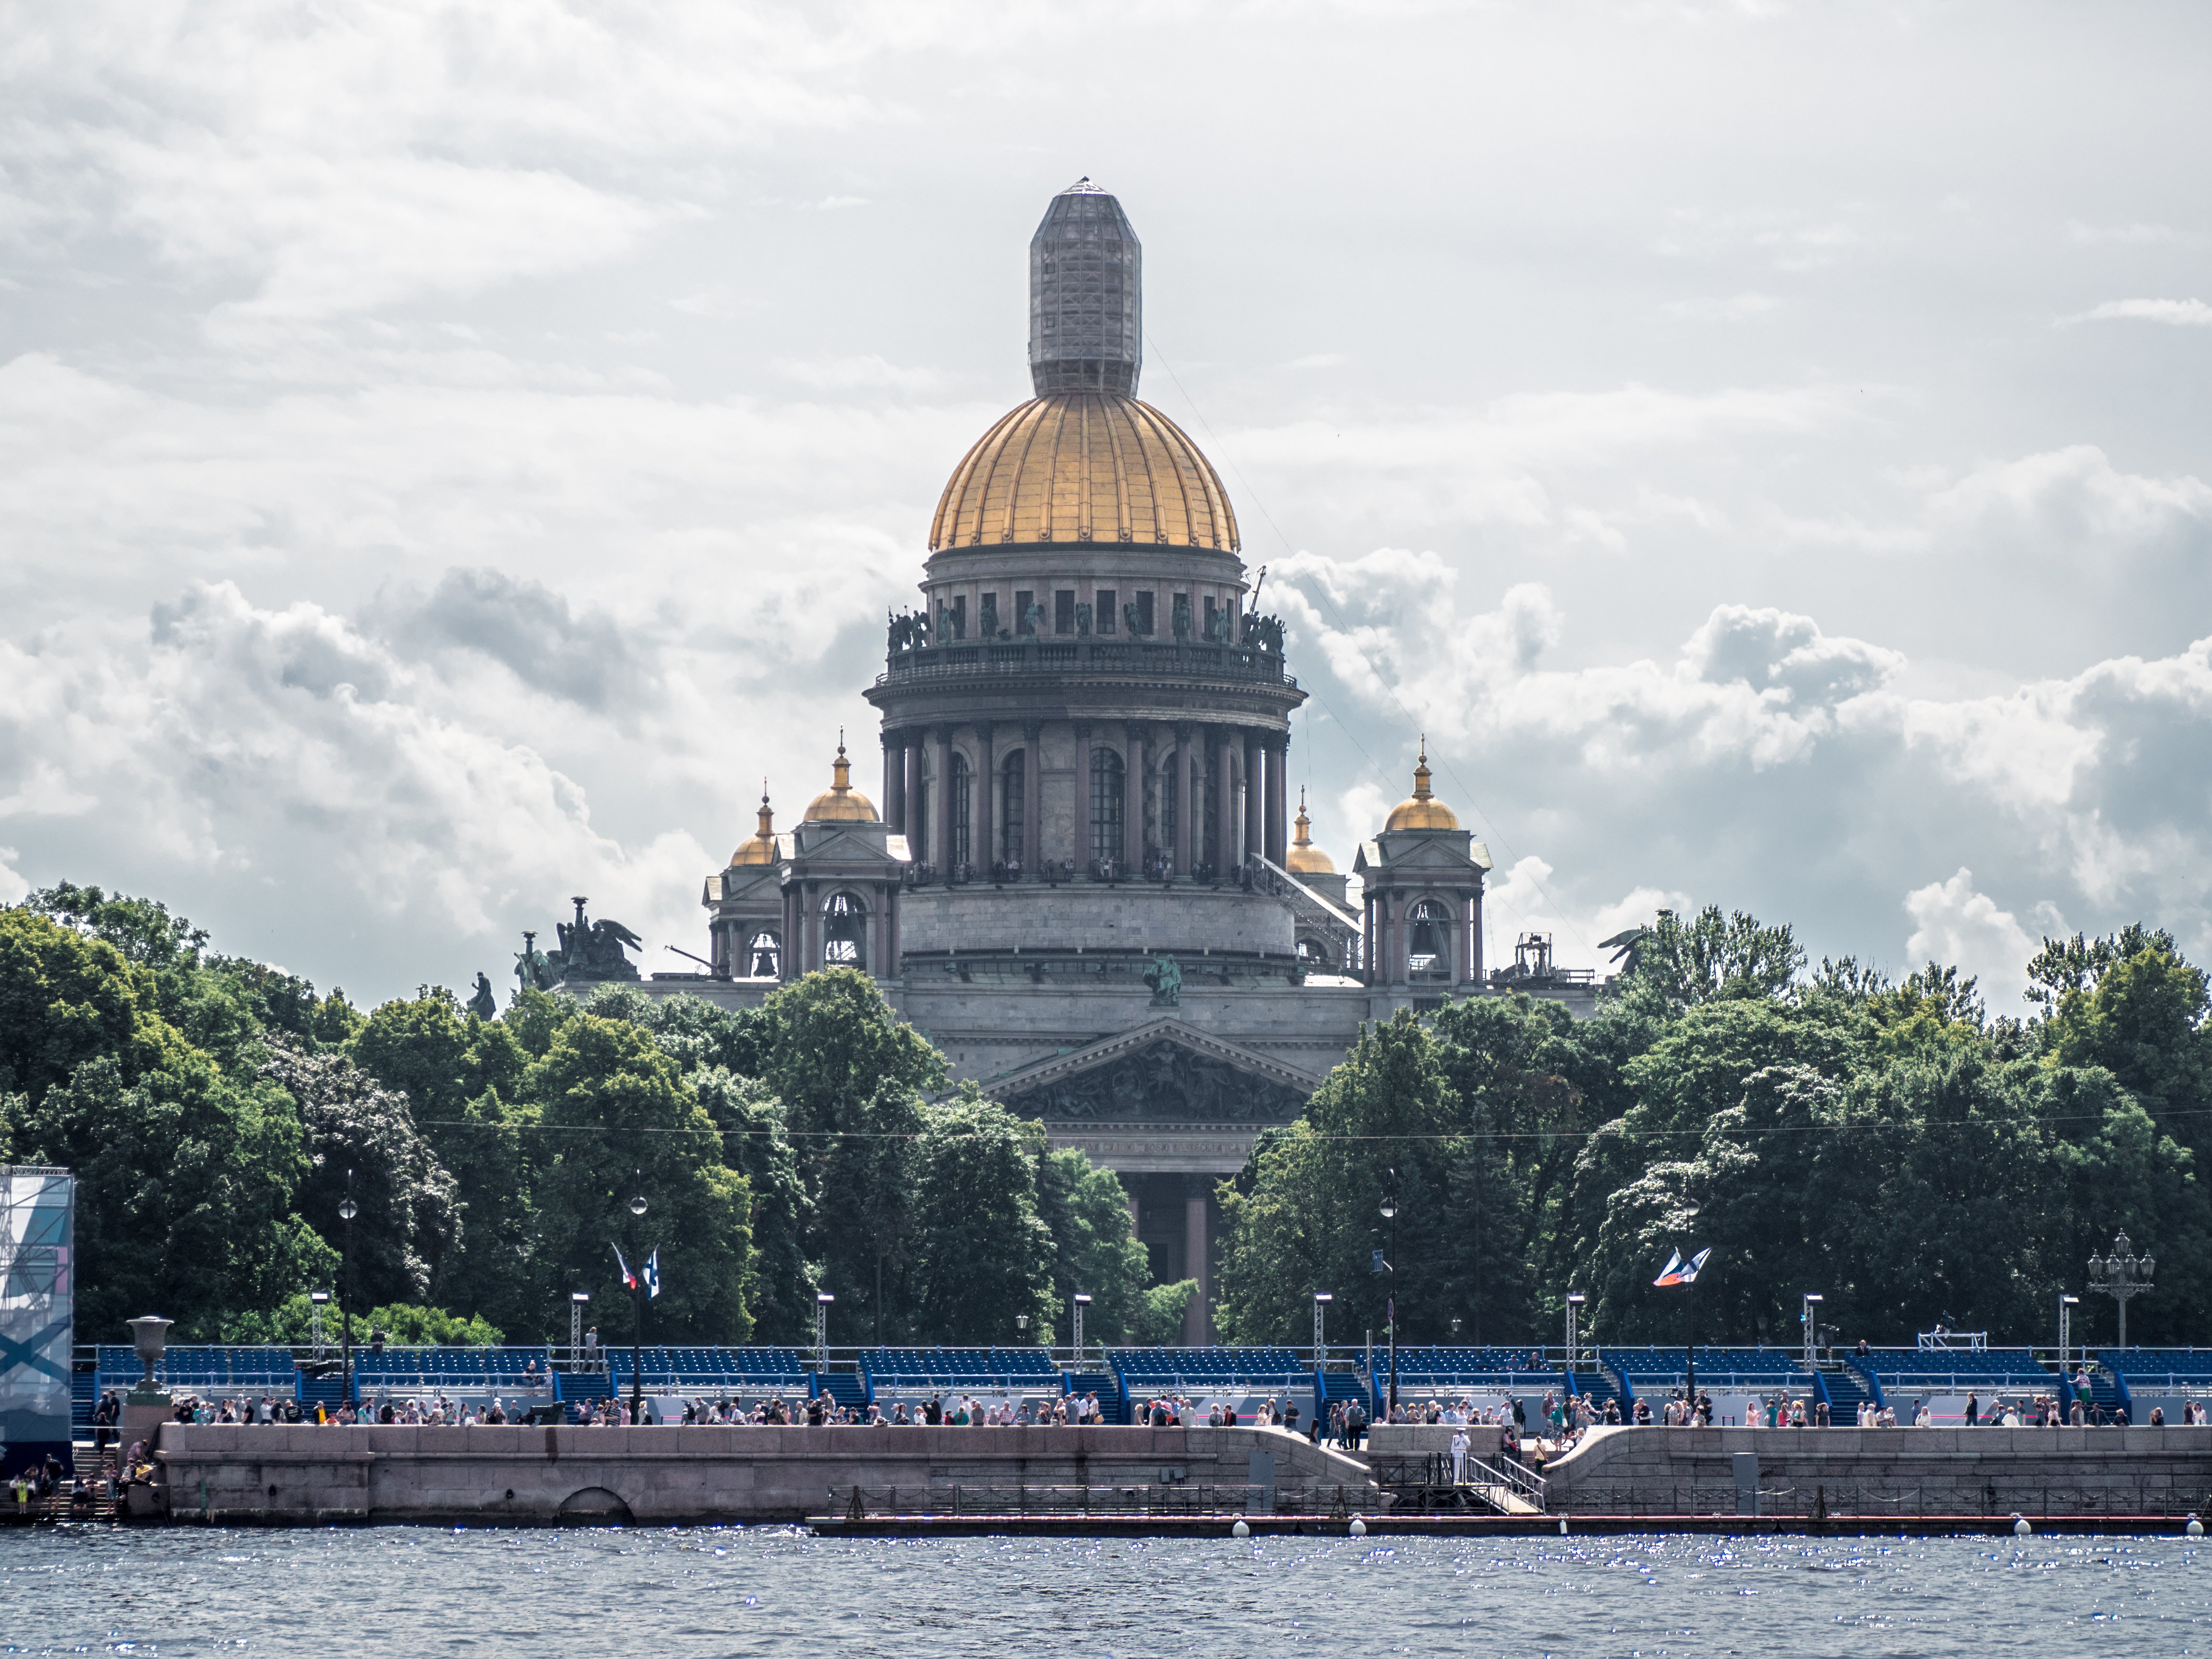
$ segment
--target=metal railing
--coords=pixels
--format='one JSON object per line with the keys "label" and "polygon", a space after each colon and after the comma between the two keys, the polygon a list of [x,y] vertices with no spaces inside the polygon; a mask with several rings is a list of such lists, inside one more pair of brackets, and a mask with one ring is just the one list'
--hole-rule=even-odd
{"label": "metal railing", "polygon": [[998,642],[948,642],[890,653],[877,685],[909,682],[1065,673],[1071,671],[1261,683],[1296,689],[1296,679],[1285,672],[1284,655],[1241,646],[1194,641],[1113,641],[1079,638],[1046,640],[1031,637]]}

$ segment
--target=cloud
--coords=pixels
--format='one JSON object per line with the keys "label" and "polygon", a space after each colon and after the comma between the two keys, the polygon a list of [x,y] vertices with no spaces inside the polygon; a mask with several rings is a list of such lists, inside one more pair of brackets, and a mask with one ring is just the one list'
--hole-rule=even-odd
{"label": "cloud", "polygon": [[1669,302],[1661,307],[1663,314],[1687,320],[1714,321],[1737,321],[1765,315],[1779,308],[1784,302],[1776,296],[1757,292],[1748,291],[1723,298],[1705,298]]}
{"label": "cloud", "polygon": [[0,906],[18,903],[31,890],[29,883],[11,866],[18,856],[13,848],[0,847]]}
{"label": "cloud", "polygon": [[2176,326],[2199,327],[2212,326],[2212,307],[2197,299],[2174,300],[2151,298],[2136,298],[2100,303],[2072,320],[2142,320]]}
{"label": "cloud", "polygon": [[1291,360],[1283,366],[1296,370],[1318,369],[1340,367],[1351,360],[1345,353],[1332,353],[1310,354]]}
{"label": "cloud", "polygon": [[479,653],[505,666],[527,685],[599,714],[630,713],[658,693],[658,678],[650,665],[649,647],[634,643],[609,613],[593,609],[574,611],[566,599],[537,582],[488,569],[449,569],[432,592],[419,601],[401,600],[391,605],[380,629],[399,651],[415,651],[442,646]]}
{"label": "cloud", "polygon": [[2162,223],[2140,222],[2111,226],[2094,226],[2077,220],[2069,222],[2065,230],[2069,240],[2078,244],[2093,246],[2104,245],[2146,246],[2203,240],[2201,234],[2183,232]]}
{"label": "cloud", "polygon": [[1974,889],[1972,871],[1962,866],[1950,878],[1914,890],[1906,895],[1903,905],[1915,926],[1904,947],[1907,962],[1916,966],[1929,962],[1955,966],[1978,979],[1987,1005],[1996,1012],[2008,1012],[2024,994],[2027,981],[2026,968],[2038,945],[2011,913],[1999,908],[1992,899]]}

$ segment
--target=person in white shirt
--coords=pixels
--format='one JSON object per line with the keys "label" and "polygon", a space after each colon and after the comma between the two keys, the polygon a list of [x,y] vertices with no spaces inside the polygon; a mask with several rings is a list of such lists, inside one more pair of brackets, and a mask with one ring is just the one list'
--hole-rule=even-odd
{"label": "person in white shirt", "polygon": [[1449,1447],[1453,1465],[1453,1478],[1455,1486],[1466,1484],[1468,1472],[1467,1468],[1470,1443],[1464,1428],[1455,1428]]}

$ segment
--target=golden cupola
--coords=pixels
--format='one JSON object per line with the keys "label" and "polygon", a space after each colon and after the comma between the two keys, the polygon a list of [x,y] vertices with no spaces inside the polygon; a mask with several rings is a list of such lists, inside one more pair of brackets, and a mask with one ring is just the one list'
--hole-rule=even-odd
{"label": "golden cupola", "polygon": [[1324,851],[1312,844],[1310,833],[1310,821],[1308,812],[1304,789],[1302,786],[1298,812],[1294,820],[1296,835],[1288,854],[1286,866],[1293,875],[1335,874],[1333,861]]}
{"label": "golden cupola", "polygon": [[849,784],[850,768],[842,732],[834,763],[832,788],[817,796],[807,807],[803,821],[809,823],[874,823],[879,821],[873,804]]}
{"label": "golden cupola", "polygon": [[1424,738],[1415,772],[1413,793],[1392,811],[1385,824],[1385,831],[1441,830],[1455,830],[1461,829],[1456,817],[1448,806],[1434,798],[1431,787],[1431,771],[1427,766]]}
{"label": "golden cupola", "polygon": [[729,861],[731,867],[769,866],[776,862],[776,850],[773,828],[773,815],[767,790],[767,781],[763,779],[763,792],[759,807],[757,833],[736,849]]}

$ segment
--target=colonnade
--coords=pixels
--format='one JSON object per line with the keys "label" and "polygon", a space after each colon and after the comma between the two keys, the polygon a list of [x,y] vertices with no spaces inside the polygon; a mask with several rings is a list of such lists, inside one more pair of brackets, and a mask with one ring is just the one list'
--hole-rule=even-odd
{"label": "colonnade", "polygon": [[[1225,724],[1096,720],[1067,722],[1073,739],[1072,845],[1044,842],[1043,769],[1038,763],[1046,723],[1034,720],[936,725],[884,732],[884,821],[914,842],[916,860],[940,871],[951,866],[960,829],[966,829],[967,863],[987,871],[1018,857],[1025,874],[1035,874],[1042,863],[1090,870],[1098,831],[1091,779],[1092,757],[1102,750],[1115,755],[1121,775],[1121,836],[1115,861],[1124,871],[1142,872],[1152,853],[1166,858],[1177,875],[1202,865],[1223,870],[1262,854],[1282,866],[1288,854],[1287,732]],[[957,821],[956,763],[966,768],[965,824]],[[1159,824],[1170,794],[1175,803],[1172,843],[1163,844]],[[1019,753],[1019,805],[1009,801],[1008,763]],[[1010,805],[1021,829],[1018,848],[1006,845]]]}
{"label": "colonnade", "polygon": [[[1468,983],[1483,978],[1480,890],[1391,889],[1371,881],[1364,898],[1363,937],[1365,942],[1366,983],[1375,986],[1403,986],[1412,982],[1412,912],[1421,902],[1435,902],[1445,909],[1449,919],[1443,925],[1449,955],[1449,977],[1451,983]],[[1431,976],[1440,981],[1446,976],[1431,969]]]}

